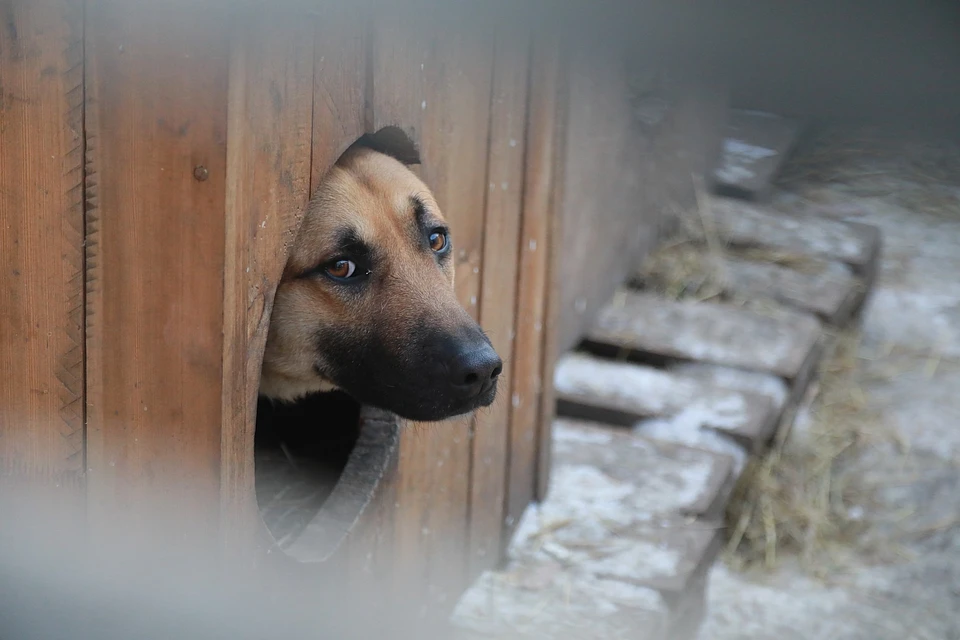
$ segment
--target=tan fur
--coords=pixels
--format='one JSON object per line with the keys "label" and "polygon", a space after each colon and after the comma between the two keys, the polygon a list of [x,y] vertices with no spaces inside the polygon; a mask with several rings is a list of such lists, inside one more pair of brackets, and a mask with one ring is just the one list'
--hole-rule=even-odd
{"label": "tan fur", "polygon": [[[424,204],[430,219],[441,225],[444,219],[430,190],[407,167],[390,157],[364,148],[348,150],[325,177],[309,205],[275,298],[262,372],[260,392],[274,399],[294,400],[309,393],[334,389],[335,383],[318,374],[315,367],[323,365],[322,345],[318,355],[316,336],[317,327],[335,327],[359,336],[387,325],[399,341],[426,315],[439,326],[452,326],[470,319],[455,297],[453,259],[441,267],[433,256],[418,250],[410,236],[415,232],[415,218],[409,198],[416,195]],[[364,296],[351,295],[321,277],[299,278],[299,274],[337,257],[336,232],[346,227],[354,228],[365,242],[374,247],[382,258]]]}

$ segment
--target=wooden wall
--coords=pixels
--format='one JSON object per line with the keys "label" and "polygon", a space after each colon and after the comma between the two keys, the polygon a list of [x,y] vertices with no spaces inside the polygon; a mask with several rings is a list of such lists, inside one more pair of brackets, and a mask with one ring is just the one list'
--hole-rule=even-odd
{"label": "wooden wall", "polygon": [[[83,14],[81,8],[65,0],[2,5],[0,37],[0,373],[0,487],[10,487],[15,479],[41,481],[59,507],[73,507],[81,497],[85,463],[86,387],[85,381],[84,174],[83,98]],[[3,519],[17,516],[8,510]]]}
{"label": "wooden wall", "polygon": [[695,207],[695,180],[702,179],[719,152],[728,99],[723,85],[685,72],[672,76],[668,65],[658,63],[646,68],[634,58],[629,66],[626,52],[610,45],[575,48],[570,60],[568,86],[564,101],[567,114],[562,191],[557,209],[561,213],[563,234],[556,248],[561,257],[558,273],[558,343],[561,350],[575,346],[598,310],[667,231],[673,214]]}
{"label": "wooden wall", "polygon": [[383,10],[373,15],[317,3],[308,8],[226,9],[219,4],[133,0],[0,0],[0,371],[0,468],[4,477],[73,488],[65,500],[86,514],[93,540],[173,541],[189,554],[213,557],[225,549],[235,563],[263,564],[266,537],[255,505],[253,441],[259,368],[276,283],[311,191],[341,152],[361,135],[390,125],[402,128],[421,150],[420,173],[436,194],[457,236],[457,292],[462,303],[485,326],[506,363],[499,403],[471,420],[403,428],[397,461],[335,562],[352,576],[373,576],[442,609],[452,605],[466,580],[498,560],[504,538],[547,474],[549,459],[543,455],[554,335],[550,324],[553,242],[559,221],[552,214],[562,132],[561,68],[555,41],[480,15],[431,30],[411,11]]}

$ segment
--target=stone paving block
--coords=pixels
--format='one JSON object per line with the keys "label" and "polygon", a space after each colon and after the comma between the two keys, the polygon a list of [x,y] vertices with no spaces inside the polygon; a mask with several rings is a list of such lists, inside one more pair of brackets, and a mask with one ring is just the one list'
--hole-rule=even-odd
{"label": "stone paving block", "polygon": [[595,350],[611,352],[623,351],[669,359],[695,361],[773,373],[792,380],[800,375],[817,343],[822,331],[821,323],[813,315],[791,310],[773,310],[763,314],[726,305],[664,300],[650,293],[621,290],[600,312],[587,336],[588,345]]}
{"label": "stone paving block", "polygon": [[734,438],[750,451],[769,439],[777,423],[779,415],[773,402],[766,396],[748,391],[723,389],[696,378],[635,363],[605,359],[583,353],[569,353],[559,360],[555,371],[554,384],[558,401],[557,410],[560,415],[621,425],[632,425],[645,418],[675,416],[684,411],[694,411],[703,416],[703,427],[717,430]]}
{"label": "stone paving block", "polygon": [[800,126],[798,121],[759,111],[731,110],[727,124],[721,157],[713,175],[716,191],[752,200],[764,200],[771,194],[773,181],[796,141]]}

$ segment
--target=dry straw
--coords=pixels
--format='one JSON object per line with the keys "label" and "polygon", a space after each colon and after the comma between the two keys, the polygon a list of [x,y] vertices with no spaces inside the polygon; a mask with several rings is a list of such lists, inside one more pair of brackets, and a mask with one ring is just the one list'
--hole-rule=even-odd
{"label": "dry straw", "polygon": [[[849,331],[825,336],[826,353],[813,395],[805,401],[806,427],[802,433],[793,433],[795,411],[784,416],[774,444],[764,456],[750,460],[735,489],[728,507],[728,559],[735,568],[773,568],[784,555],[798,556],[812,571],[827,567],[835,549],[855,547],[865,523],[862,514],[868,511],[875,491],[857,474],[846,472],[846,462],[881,440],[889,440],[890,434],[877,412],[871,410],[861,380],[858,333]],[[825,268],[823,262],[805,255],[762,247],[733,247],[726,243],[711,217],[702,190],[698,189],[698,209],[680,216],[679,233],[649,256],[633,283],[676,300],[715,301],[743,305],[757,311],[781,309],[782,305],[772,300],[744,299],[733,290],[724,267],[728,259],[762,262],[814,274]]]}
{"label": "dry straw", "polygon": [[732,532],[728,542],[728,559],[735,568],[774,568],[783,555],[798,556],[806,568],[817,573],[825,571],[839,556],[833,552],[858,548],[866,522],[864,515],[871,510],[877,488],[856,471],[854,462],[870,448],[895,438],[877,410],[872,409],[861,383],[860,337],[855,330],[828,336],[830,347],[821,367],[819,382],[805,407],[809,414],[802,433],[792,428],[795,416],[786,416],[773,446],[766,455],[749,463],[734,492],[727,514]]}

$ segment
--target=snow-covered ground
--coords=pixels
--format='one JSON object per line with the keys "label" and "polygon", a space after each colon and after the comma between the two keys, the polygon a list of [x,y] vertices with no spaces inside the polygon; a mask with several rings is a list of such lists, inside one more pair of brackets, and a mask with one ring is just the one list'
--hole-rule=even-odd
{"label": "snow-covered ground", "polygon": [[[880,563],[852,550],[825,577],[813,578],[788,558],[772,573],[742,575],[719,563],[710,576],[707,618],[700,632],[700,640],[802,639],[861,640],[960,639],[960,187],[960,169],[944,179],[934,180],[887,149],[883,154],[849,154],[831,169],[845,181],[829,184],[800,181],[789,188],[838,217],[880,225],[884,234],[882,271],[864,317],[860,382],[868,396],[870,407],[879,411],[885,424],[894,429],[902,447],[879,446],[850,461],[879,492],[879,503],[864,515],[873,523],[863,535],[892,555]],[[803,204],[789,195],[780,200],[785,207]],[[960,148],[941,152],[940,158],[960,156]],[[903,143],[904,156],[912,148]]]}
{"label": "snow-covered ground", "polygon": [[[867,437],[834,473],[856,475],[870,499],[850,508],[865,526],[854,540],[831,547],[829,556],[816,556],[816,576],[783,550],[774,570],[741,574],[721,561],[710,571],[707,611],[699,640],[960,640],[960,187],[960,147],[906,163],[908,144],[850,154],[848,145],[819,175],[844,177],[830,184],[802,178],[777,195],[776,204],[786,210],[816,205],[820,214],[879,225],[884,236],[881,272],[864,314],[854,387],[867,399],[859,417]],[[515,538],[507,571],[487,574],[460,602],[461,625],[485,637],[597,638],[642,637],[666,610],[654,591],[617,581],[612,563],[601,566],[578,545],[584,539],[603,542],[619,571],[670,571],[675,560],[668,548],[625,539],[651,513],[674,511],[690,497],[649,477],[627,474],[632,480],[610,478],[593,468],[573,465],[555,472],[549,500],[539,508],[530,508]],[[569,393],[594,383],[619,398],[636,387],[659,389],[653,399],[673,398],[686,407],[685,388],[705,376],[722,388],[759,391],[780,402],[786,390],[766,377],[699,365],[675,369],[676,378],[650,370],[626,374],[621,363],[597,365],[572,356],[558,371],[558,385]],[[646,420],[637,431],[728,455],[730,443],[702,427],[704,410],[693,405],[670,420]],[[571,452],[602,436],[560,428],[556,445]],[[801,412],[790,438],[811,437],[811,413]],[[692,466],[679,486],[701,487]],[[630,469],[643,468],[643,460],[624,463]],[[623,445],[608,444],[610,457]],[[940,172],[933,180],[928,169]]]}

